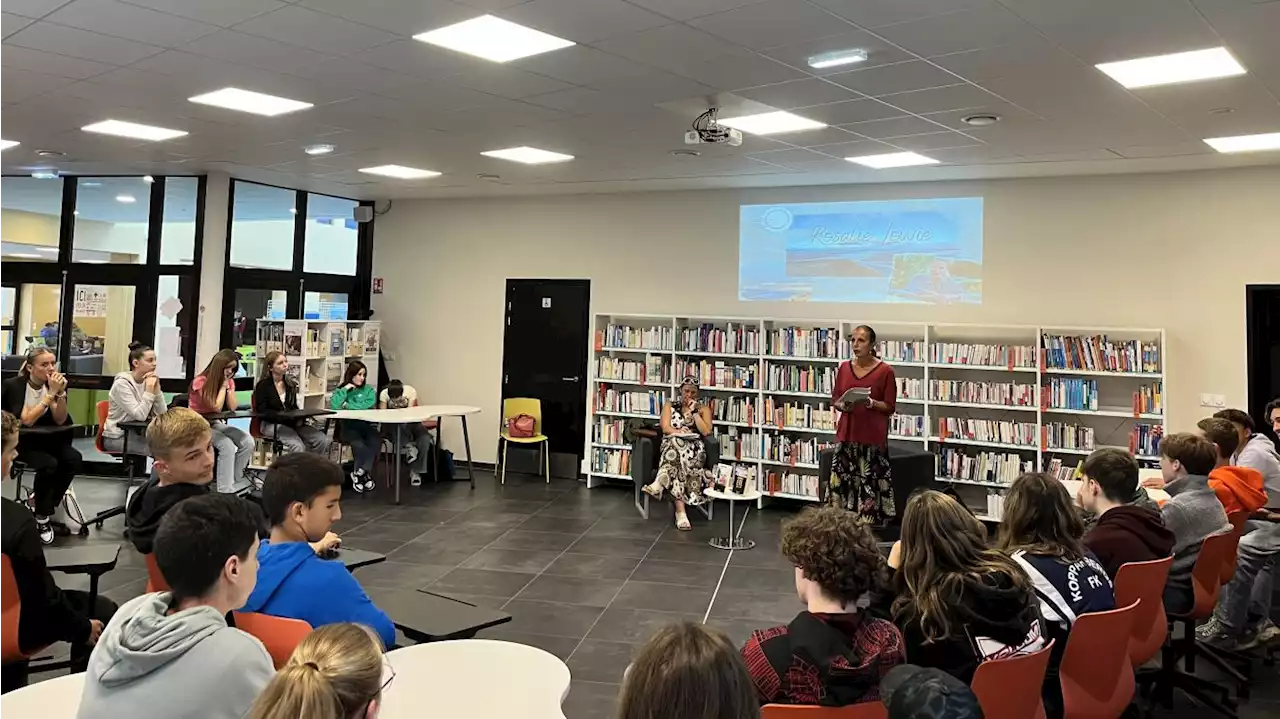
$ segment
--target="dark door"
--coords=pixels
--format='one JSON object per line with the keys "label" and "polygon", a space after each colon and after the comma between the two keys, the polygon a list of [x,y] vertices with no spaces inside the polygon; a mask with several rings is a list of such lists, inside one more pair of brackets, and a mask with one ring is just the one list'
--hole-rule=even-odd
{"label": "dark door", "polygon": [[1263,413],[1265,405],[1273,399],[1280,398],[1280,285],[1249,285],[1246,289],[1249,412],[1263,432],[1270,433],[1270,421]]}
{"label": "dark door", "polygon": [[[507,280],[503,367],[503,399],[523,397],[536,398],[542,402],[543,431],[549,438],[552,455],[552,474],[576,478],[585,440],[586,387],[590,329],[589,324],[590,280]],[[512,468],[524,469],[524,460],[511,455]]]}

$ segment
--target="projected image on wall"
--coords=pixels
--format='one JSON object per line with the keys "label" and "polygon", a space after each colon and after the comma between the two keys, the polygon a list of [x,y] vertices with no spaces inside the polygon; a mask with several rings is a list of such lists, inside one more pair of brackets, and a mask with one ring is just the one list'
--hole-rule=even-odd
{"label": "projected image on wall", "polygon": [[747,301],[851,302],[864,303],[975,304],[982,302],[982,198],[941,198],[937,199],[760,205],[740,206],[739,300]]}

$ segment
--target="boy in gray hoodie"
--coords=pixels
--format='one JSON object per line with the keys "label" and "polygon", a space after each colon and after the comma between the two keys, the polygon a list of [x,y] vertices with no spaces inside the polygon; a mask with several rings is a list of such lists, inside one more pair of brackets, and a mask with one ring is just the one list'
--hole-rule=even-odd
{"label": "boy in gray hoodie", "polygon": [[259,640],[226,624],[225,614],[242,606],[256,584],[257,523],[251,506],[234,496],[213,494],[184,500],[165,513],[155,540],[155,560],[173,591],[141,595],[122,606],[105,629],[90,657],[77,719],[118,719],[125,716],[155,719],[242,719],[275,671],[269,655]]}

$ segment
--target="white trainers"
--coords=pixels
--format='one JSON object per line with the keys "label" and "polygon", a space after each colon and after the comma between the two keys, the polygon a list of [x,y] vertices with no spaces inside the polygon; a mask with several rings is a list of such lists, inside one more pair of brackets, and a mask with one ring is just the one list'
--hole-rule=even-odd
{"label": "white trainers", "polygon": [[409,485],[417,487],[422,485],[422,478],[416,471],[410,470],[409,475]]}

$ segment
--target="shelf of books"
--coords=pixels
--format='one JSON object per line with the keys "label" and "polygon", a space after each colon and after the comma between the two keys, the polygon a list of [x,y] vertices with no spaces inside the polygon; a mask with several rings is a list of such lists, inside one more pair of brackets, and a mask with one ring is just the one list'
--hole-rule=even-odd
{"label": "shelf of books", "polygon": [[890,440],[919,442],[937,456],[937,479],[956,485],[958,493],[984,518],[999,519],[1001,491],[1021,471],[1041,469],[1068,480],[1089,452],[1108,445],[1128,450],[1144,463],[1156,461],[1164,425],[1164,330],[1157,329],[1093,328],[788,319],[599,314],[595,316],[588,423],[593,429],[585,457],[589,487],[610,479],[630,479],[616,468],[629,465],[629,447],[622,438],[628,420],[658,424],[664,403],[676,393],[683,377],[697,377],[702,398],[712,406],[714,432],[721,444],[721,477],[732,476],[740,464],[766,496],[818,501],[817,453],[834,443],[839,413],[830,406],[838,364],[851,356],[850,340],[858,323],[876,328],[878,356],[895,368],[898,412],[890,418]]}
{"label": "shelf of books", "polygon": [[[288,372],[298,385],[299,403],[302,408],[327,407],[329,397],[340,384],[348,361],[359,360],[366,364],[369,380],[376,384],[380,343],[380,321],[284,320],[259,319],[257,329],[255,349],[258,358],[264,358],[271,351],[283,351],[289,362]],[[259,377],[255,377],[255,383],[265,369],[259,367]]]}

